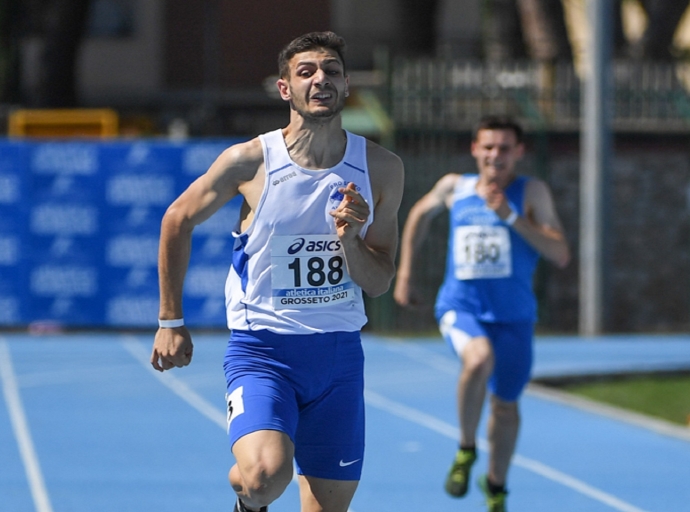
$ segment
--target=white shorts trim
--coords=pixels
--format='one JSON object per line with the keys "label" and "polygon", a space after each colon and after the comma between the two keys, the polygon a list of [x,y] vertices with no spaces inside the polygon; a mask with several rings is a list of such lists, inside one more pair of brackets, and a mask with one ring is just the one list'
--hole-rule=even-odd
{"label": "white shorts trim", "polygon": [[456,312],[452,310],[448,310],[440,319],[439,328],[443,337],[450,342],[454,350],[459,357],[462,355],[462,351],[472,338],[470,335],[454,326],[457,318]]}

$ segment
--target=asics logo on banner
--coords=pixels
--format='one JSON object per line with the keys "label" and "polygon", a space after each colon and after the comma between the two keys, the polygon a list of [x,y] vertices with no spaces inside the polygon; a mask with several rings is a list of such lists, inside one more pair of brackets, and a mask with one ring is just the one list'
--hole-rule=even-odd
{"label": "asics logo on banner", "polygon": [[303,238],[298,238],[289,246],[287,250],[288,254],[292,255],[295,254],[301,250],[305,243],[305,239]]}

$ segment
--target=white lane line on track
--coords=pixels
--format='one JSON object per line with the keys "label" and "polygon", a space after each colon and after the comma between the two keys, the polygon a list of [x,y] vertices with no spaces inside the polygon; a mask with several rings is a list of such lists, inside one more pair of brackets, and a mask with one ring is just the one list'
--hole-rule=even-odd
{"label": "white lane line on track", "polygon": [[[162,373],[155,370],[150,363],[150,354],[144,346],[134,338],[126,338],[121,341],[126,350],[164,385],[170,389],[186,402],[206,417],[226,431],[227,431],[227,418],[224,412],[218,409],[183,382],[168,371]],[[296,484],[298,484],[297,472],[295,470],[292,481]],[[353,510],[348,508],[348,512],[356,512]]]}
{"label": "white lane line on track", "polygon": [[227,419],[225,414],[179,379],[169,372],[157,372],[151,365],[149,360],[150,354],[144,346],[134,339],[125,339],[121,342],[125,348],[145,369],[159,380],[167,387],[204,416],[223,429],[227,430]]}
{"label": "white lane line on track", "polygon": [[[621,512],[647,512],[644,510],[636,507],[609,494],[557,470],[530,458],[515,454],[511,461],[516,465],[563,485]],[[396,402],[374,392],[366,390],[364,395],[368,404],[388,412],[399,417],[418,424],[454,440],[458,439],[458,431],[456,427],[423,412]],[[431,367],[437,370],[450,369],[444,364],[440,364],[436,354],[417,346],[406,347],[399,343],[387,346],[390,350],[407,356],[418,362],[425,362],[427,353],[431,355],[431,360],[436,362]],[[484,451],[488,451],[488,444],[485,439],[479,438],[477,443],[479,448]]]}
{"label": "white lane line on track", "polygon": [[[589,497],[607,505],[616,510],[623,512],[647,512],[615,497],[535,460],[516,454],[513,458],[513,464],[538,474],[546,478],[561,484]],[[456,427],[423,412],[396,402],[366,389],[365,396],[367,404],[399,417],[427,428],[453,440],[457,440],[458,432]],[[487,440],[479,438],[477,447],[487,452],[488,446]]]}
{"label": "white lane line on track", "polygon": [[29,484],[35,507],[37,512],[53,512],[52,508],[30,432],[12,363],[10,351],[6,341],[0,338],[0,379],[2,383],[3,393],[9,415]]}

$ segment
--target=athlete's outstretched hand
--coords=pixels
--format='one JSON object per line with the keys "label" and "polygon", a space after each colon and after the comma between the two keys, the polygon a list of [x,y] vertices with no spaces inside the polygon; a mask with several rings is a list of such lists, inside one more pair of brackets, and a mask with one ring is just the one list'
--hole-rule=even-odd
{"label": "athlete's outstretched hand", "polygon": [[153,368],[161,372],[176,367],[180,368],[190,364],[193,352],[193,345],[190,334],[184,326],[174,328],[159,328],[155,336],[151,361]]}
{"label": "athlete's outstretched hand", "polygon": [[335,224],[338,235],[340,239],[354,239],[361,231],[370,214],[370,207],[356,189],[355,183],[349,183],[346,187],[338,189],[344,196],[341,202],[337,208],[329,213],[335,218]]}

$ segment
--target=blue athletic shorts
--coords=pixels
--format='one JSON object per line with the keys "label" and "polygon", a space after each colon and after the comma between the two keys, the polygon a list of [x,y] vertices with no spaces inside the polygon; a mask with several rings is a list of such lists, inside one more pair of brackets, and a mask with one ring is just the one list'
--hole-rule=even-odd
{"label": "blue athletic shorts", "polygon": [[439,321],[440,330],[445,340],[459,357],[467,342],[472,338],[481,336],[486,337],[490,340],[494,354],[495,364],[493,373],[489,380],[489,390],[499,398],[505,401],[512,402],[518,399],[530,379],[533,360],[533,338],[534,326],[532,322],[491,323],[478,321],[475,316],[466,312],[452,310],[445,313]]}
{"label": "blue athletic shorts", "polygon": [[364,358],[359,332],[341,332],[305,335],[281,335],[266,330],[256,331],[233,331],[225,353],[224,368],[227,382],[228,432],[231,446],[242,436],[258,430],[275,430],[286,433],[295,444],[295,461],[299,474],[320,478],[340,480],[360,480],[364,453]]}

